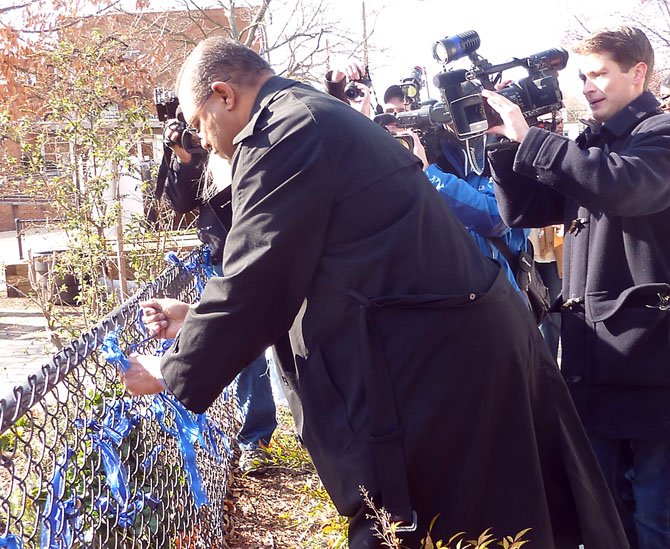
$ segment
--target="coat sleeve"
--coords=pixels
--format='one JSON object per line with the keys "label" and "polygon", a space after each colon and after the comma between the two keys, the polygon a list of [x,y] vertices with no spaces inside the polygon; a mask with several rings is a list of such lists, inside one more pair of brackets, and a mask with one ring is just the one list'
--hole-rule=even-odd
{"label": "coat sleeve", "polygon": [[[212,278],[206,286],[199,304],[189,313],[172,349],[163,358],[162,369],[167,385],[188,408],[196,412],[203,412],[247,364],[287,332],[305,299],[321,257],[332,201],[331,169],[315,126],[302,117],[278,129],[269,124],[260,135],[253,134],[251,144],[242,143],[235,159],[233,187],[233,222],[224,253],[224,276]],[[283,136],[274,143],[272,136],[278,134]]]}
{"label": "coat sleeve", "polygon": [[489,178],[481,177],[478,182],[483,183],[476,188],[466,181],[453,174],[444,172],[432,163],[425,171],[426,175],[445,201],[450,205],[460,222],[467,228],[485,237],[496,236],[503,236],[509,229],[501,218],[497,202]]}
{"label": "coat sleeve", "polygon": [[199,189],[204,166],[205,159],[200,155],[194,155],[193,160],[187,164],[181,164],[173,153],[166,179],[165,193],[173,209],[178,213],[182,214],[187,213],[201,205],[201,201],[199,198]]}
{"label": "coat sleeve", "polygon": [[530,228],[562,223],[565,203],[565,199],[563,195],[539,183],[536,179],[527,177],[518,173],[514,169],[515,156],[518,149],[518,143],[499,143],[488,150],[488,157],[493,179],[495,183],[494,188],[501,217],[508,226]]}
{"label": "coat sleeve", "polygon": [[326,92],[330,95],[342,101],[347,104],[350,104],[345,94],[346,78],[344,78],[337,82],[331,81],[332,69],[326,73],[325,80],[325,84]]}
{"label": "coat sleeve", "polygon": [[670,207],[670,132],[669,118],[665,115],[650,117],[640,124],[626,145],[618,153],[594,147],[583,150],[574,142],[564,137],[536,128],[531,128],[519,149],[514,162],[514,170],[520,174],[533,178],[582,204],[593,212],[600,212],[623,217],[651,215]]}

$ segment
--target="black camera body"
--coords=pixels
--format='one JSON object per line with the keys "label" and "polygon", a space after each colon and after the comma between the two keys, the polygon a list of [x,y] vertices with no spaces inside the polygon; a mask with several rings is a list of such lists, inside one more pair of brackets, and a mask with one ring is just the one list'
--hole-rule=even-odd
{"label": "black camera body", "polygon": [[562,94],[557,79],[552,76],[541,76],[536,78],[527,77],[517,81],[502,89],[498,93],[507,98],[519,106],[523,114],[526,119],[534,119],[542,115],[558,110],[563,106],[562,99]]}
{"label": "black camera body", "polygon": [[[440,153],[439,145],[441,138],[447,133],[443,125],[451,123],[451,116],[444,103],[433,100],[422,101],[417,109],[392,114],[390,113],[381,114],[374,117],[374,121],[383,126],[395,125],[399,128],[415,132],[424,147],[428,161],[433,162]],[[413,147],[412,138],[406,135],[394,135],[394,138],[411,151]]]}
{"label": "black camera body", "polygon": [[458,137],[463,140],[484,134],[489,127],[500,124],[501,120],[481,96],[482,89],[495,90],[495,83],[500,77],[503,71],[511,68],[522,67],[527,70],[528,76],[514,82],[498,92],[519,106],[524,116],[532,125],[538,116],[559,110],[563,107],[562,95],[556,76],[557,71],[563,69],[567,65],[568,53],[560,48],[554,48],[523,58],[516,58],[509,62],[496,65],[491,64],[476,53],[480,43],[478,34],[474,31],[467,32],[440,40],[433,47],[434,57],[446,65],[467,55],[473,63],[473,67],[469,70],[458,69],[441,72],[434,77],[434,85],[440,89],[443,100],[452,116],[454,128]]}
{"label": "black camera body", "polygon": [[198,154],[205,153],[204,149],[199,145],[199,141],[196,136],[189,132],[180,107],[178,98],[174,91],[161,88],[155,88],[153,92],[155,106],[158,119],[165,124],[164,132],[164,136],[169,134],[178,133],[179,137],[176,141],[164,137],[164,141],[166,146],[171,146],[175,144],[179,145],[189,152]]}
{"label": "black camera body", "polygon": [[363,93],[356,85],[357,82],[369,88],[373,87],[372,86],[372,82],[369,71],[368,67],[366,65],[365,69],[365,73],[358,79],[349,81],[345,87],[344,92],[345,96],[350,100],[354,100],[358,98],[363,97]]}
{"label": "black camera body", "polygon": [[154,88],[153,93],[154,103],[159,121],[164,122],[170,119],[174,119],[178,118],[177,110],[179,106],[179,101],[174,91],[161,88]]}
{"label": "black camera body", "polygon": [[451,122],[452,120],[450,113],[443,102],[439,102],[431,100],[423,103],[418,109],[398,113],[394,116],[399,127],[413,130],[420,134],[427,131],[431,131],[438,127]]}

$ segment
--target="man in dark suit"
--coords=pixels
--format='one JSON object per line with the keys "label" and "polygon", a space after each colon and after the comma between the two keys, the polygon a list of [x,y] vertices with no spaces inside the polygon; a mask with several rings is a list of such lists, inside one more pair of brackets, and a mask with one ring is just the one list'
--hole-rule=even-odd
{"label": "man in dark suit", "polygon": [[349,546],[353,549],[380,547],[381,540],[374,537],[358,490],[361,485],[403,525],[397,533],[408,547],[417,547],[436,516],[432,539],[446,539],[462,529],[475,536],[490,527],[501,537],[532,527],[529,537],[538,548],[575,548],[583,542],[591,549],[624,547],[623,534],[611,500],[556,365],[523,305],[495,261],[485,258],[421,171],[420,161],[380,127],[345,104],[306,85],[278,77],[261,57],[239,44],[214,37],[201,43],[185,62],[177,87],[186,120],[198,130],[203,146],[232,161],[233,222],[224,253],[224,276],[211,279],[195,309],[160,300],[146,305],[145,320],[166,336],[177,335],[173,349],[162,358],[137,356],[123,379],[132,394],[150,394],[168,387],[191,411],[204,412],[236,374],[268,345],[275,344],[297,427],[339,512],[350,517]]}
{"label": "man in dark suit", "polygon": [[566,228],[561,311],[562,371],[616,501],[632,548],[659,549],[670,546],[670,115],[660,112],[659,103],[648,89],[655,57],[649,40],[639,28],[623,27],[595,32],[576,45],[584,96],[588,101],[593,119],[575,142],[559,134],[528,126],[518,107],[499,94],[484,92],[490,105],[502,116],[503,125],[490,129],[511,139],[489,151],[502,216],[511,226],[538,227],[564,222]]}

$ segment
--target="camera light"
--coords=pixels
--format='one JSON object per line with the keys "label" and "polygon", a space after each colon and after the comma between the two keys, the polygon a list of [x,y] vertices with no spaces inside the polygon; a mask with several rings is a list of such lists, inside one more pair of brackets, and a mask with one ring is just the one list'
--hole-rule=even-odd
{"label": "camera light", "polygon": [[401,88],[403,95],[411,99],[413,99],[418,96],[419,91],[415,85],[413,84],[402,84]]}
{"label": "camera light", "polygon": [[459,59],[476,51],[479,47],[481,43],[478,33],[474,30],[470,30],[453,36],[449,36],[437,41],[433,46],[433,56],[436,61],[443,63],[448,63]]}

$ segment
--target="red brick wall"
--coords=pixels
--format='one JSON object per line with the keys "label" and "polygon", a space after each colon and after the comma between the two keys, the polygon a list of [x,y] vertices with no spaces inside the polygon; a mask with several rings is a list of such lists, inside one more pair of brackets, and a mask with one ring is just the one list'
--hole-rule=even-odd
{"label": "red brick wall", "polygon": [[0,232],[8,231],[12,231],[16,229],[15,218],[26,219],[33,219],[56,218],[48,203],[14,202],[0,202]]}

